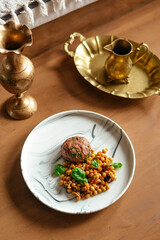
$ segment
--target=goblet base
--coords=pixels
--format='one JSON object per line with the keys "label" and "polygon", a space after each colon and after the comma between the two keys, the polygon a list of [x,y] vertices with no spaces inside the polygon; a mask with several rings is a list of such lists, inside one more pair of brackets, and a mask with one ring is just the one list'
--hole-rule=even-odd
{"label": "goblet base", "polygon": [[9,99],[8,100],[6,103],[6,108],[8,115],[12,118],[20,120],[26,119],[32,116],[37,110],[37,105],[36,100],[32,97],[28,95],[18,97],[15,95]]}

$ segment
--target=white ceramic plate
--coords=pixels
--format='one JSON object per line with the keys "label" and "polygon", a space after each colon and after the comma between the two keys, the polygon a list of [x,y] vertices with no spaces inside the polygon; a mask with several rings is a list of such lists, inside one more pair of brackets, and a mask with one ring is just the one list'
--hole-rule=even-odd
{"label": "white ceramic plate", "polygon": [[[135,166],[135,153],[131,141],[123,129],[110,119],[104,116],[94,112],[77,110],[58,113],[48,118],[43,121],[34,128],[27,138],[24,144],[21,155],[21,167],[24,180],[31,191],[41,202],[54,209],[62,212],[76,214],[91,213],[102,209],[112,204],[120,198],[125,193],[131,182],[134,174]],[[109,149],[108,156],[113,157],[115,162],[120,162],[124,165],[121,168],[116,170],[117,178],[118,179],[110,183],[110,189],[96,196],[90,197],[89,199],[77,201],[71,193],[67,193],[63,187],[59,185],[60,178],[53,175],[54,164],[63,162],[60,152],[60,147],[65,140],[70,137],[76,135],[85,137],[89,140],[91,147],[97,151],[107,147]]]}

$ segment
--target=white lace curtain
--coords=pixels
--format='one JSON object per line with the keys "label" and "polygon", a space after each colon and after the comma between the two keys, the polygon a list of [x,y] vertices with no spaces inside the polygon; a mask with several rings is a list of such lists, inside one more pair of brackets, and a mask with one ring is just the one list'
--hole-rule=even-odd
{"label": "white lace curtain", "polygon": [[[90,3],[97,1],[98,0],[35,0],[0,0],[0,24],[2,24],[9,20],[12,20],[18,23],[26,24],[30,26],[32,28],[51,20],[74,10]],[[32,7],[34,3],[36,3],[36,7]],[[7,18],[5,17],[8,16]]]}

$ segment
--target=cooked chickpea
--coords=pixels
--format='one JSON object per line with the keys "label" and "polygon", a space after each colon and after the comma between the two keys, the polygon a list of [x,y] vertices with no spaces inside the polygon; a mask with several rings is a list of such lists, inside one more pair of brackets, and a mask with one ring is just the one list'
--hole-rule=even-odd
{"label": "cooked chickpea", "polygon": [[70,166],[72,169],[76,167],[75,166],[74,164],[70,164],[72,165]]}
{"label": "cooked chickpea", "polygon": [[99,194],[98,193],[96,190],[92,193],[95,195]]}
{"label": "cooked chickpea", "polygon": [[[60,185],[64,185],[69,193],[71,192],[76,195],[77,200],[82,200],[80,199],[86,198],[86,199],[92,196],[92,195],[96,195],[109,189],[110,188],[108,184],[108,182],[113,182],[116,178],[116,174],[114,170],[114,167],[110,166],[110,163],[114,160],[111,158],[107,157],[106,152],[109,150],[106,148],[96,153],[92,148],[91,151],[91,156],[83,163],[76,163],[66,162],[63,164],[66,168],[66,172],[61,175],[61,179],[59,183]],[[85,171],[85,176],[88,180],[88,183],[82,184],[71,176],[71,172],[73,168],[75,168],[76,167],[80,168]],[[98,159],[99,164],[98,168],[94,168],[91,164],[94,159]],[[106,183],[105,179],[106,177],[110,177],[108,181]]]}
{"label": "cooked chickpea", "polygon": [[104,171],[102,174],[102,177],[106,178],[104,177],[106,177],[106,173]]}
{"label": "cooked chickpea", "polygon": [[105,181],[103,179],[101,182],[102,185],[105,185]]}
{"label": "cooked chickpea", "polygon": [[101,172],[102,171],[102,167],[98,167],[98,171]]}
{"label": "cooked chickpea", "polygon": [[64,181],[62,180],[58,183],[61,185],[65,184],[64,183]]}
{"label": "cooked chickpea", "polygon": [[87,189],[87,187],[85,186],[81,188],[82,191],[86,191]]}
{"label": "cooked chickpea", "polygon": [[95,185],[94,183],[93,186],[96,190],[97,186],[96,183]]}
{"label": "cooked chickpea", "polygon": [[63,178],[64,180],[64,174],[63,174],[60,176],[62,180]]}
{"label": "cooked chickpea", "polygon": [[99,187],[97,190],[98,193],[101,193],[102,191]]}
{"label": "cooked chickpea", "polygon": [[92,171],[90,174],[90,177],[93,177],[94,175],[94,173]]}
{"label": "cooked chickpea", "polygon": [[90,197],[90,194],[86,194],[85,197],[86,199]]}
{"label": "cooked chickpea", "polygon": [[91,191],[94,191],[95,189],[92,185],[90,188]]}
{"label": "cooked chickpea", "polygon": [[108,149],[106,148],[102,150],[103,153],[107,153]]}
{"label": "cooked chickpea", "polygon": [[104,186],[101,186],[101,189],[103,192],[107,190],[106,189]]}
{"label": "cooked chickpea", "polygon": [[109,189],[110,187],[106,182],[106,189]]}
{"label": "cooked chickpea", "polygon": [[69,175],[71,174],[71,169],[70,168],[69,170],[65,172]]}
{"label": "cooked chickpea", "polygon": [[77,196],[77,199],[78,201],[81,200],[81,196]]}

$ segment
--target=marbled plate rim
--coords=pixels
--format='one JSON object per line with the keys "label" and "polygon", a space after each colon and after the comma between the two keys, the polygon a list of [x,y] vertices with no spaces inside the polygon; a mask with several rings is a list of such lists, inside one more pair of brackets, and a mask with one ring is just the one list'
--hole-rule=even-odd
{"label": "marbled plate rim", "polygon": [[[85,110],[69,110],[67,111],[59,112],[48,117],[43,120],[33,128],[26,138],[21,151],[20,164],[22,175],[25,182],[28,188],[31,192],[40,202],[54,210],[56,210],[60,212],[71,214],[84,214],[93,213],[102,210],[107,207],[111,205],[123,196],[123,195],[127,190],[132,182],[135,171],[136,162],[135,153],[132,143],[128,135],[127,134],[116,122],[102,114],[93,111]],[[90,114],[97,116],[103,119],[107,120],[116,125],[116,127],[120,129],[122,131],[126,138],[129,144],[131,150],[133,161],[132,165],[132,169],[129,180],[128,181],[125,187],[120,193],[110,204],[106,204],[106,206],[101,208],[96,209],[86,212],[74,212],[64,211],[60,209],[55,208],[52,206],[41,200],[36,193],[37,192],[33,192],[29,185],[27,183],[27,177],[24,172],[23,165],[22,153],[23,153],[25,146],[25,145],[29,138],[31,133],[42,124],[43,124],[49,120],[51,119],[55,119],[61,116],[61,115],[66,116],[64,115],[75,114],[73,113]]]}

